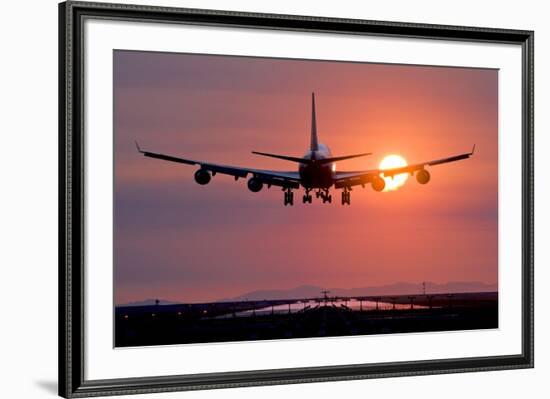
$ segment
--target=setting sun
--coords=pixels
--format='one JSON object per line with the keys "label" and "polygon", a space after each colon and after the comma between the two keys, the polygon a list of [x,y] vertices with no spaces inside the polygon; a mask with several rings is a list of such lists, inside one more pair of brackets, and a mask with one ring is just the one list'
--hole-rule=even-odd
{"label": "setting sun", "polygon": [[[391,155],[384,157],[379,166],[379,169],[383,170],[407,166],[406,160],[402,157],[398,155]],[[402,173],[404,174],[399,174],[392,177],[388,176],[389,177],[383,176],[386,184],[383,191],[390,191],[395,190],[404,185],[408,177],[408,173]]]}

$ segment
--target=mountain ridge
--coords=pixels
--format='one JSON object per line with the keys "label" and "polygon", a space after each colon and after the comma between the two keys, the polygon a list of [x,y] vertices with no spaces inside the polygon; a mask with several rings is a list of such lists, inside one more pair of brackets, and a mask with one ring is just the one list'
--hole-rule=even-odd
{"label": "mountain ridge", "polygon": [[[328,296],[354,296],[389,295],[420,294],[424,293],[422,283],[399,282],[392,284],[362,287],[356,287],[347,289],[341,288],[327,288],[314,285],[303,285],[288,289],[257,290],[233,297],[218,300],[217,302],[237,301],[248,300],[281,299],[287,299],[311,297],[319,297],[323,295],[321,291],[325,290],[330,291]],[[489,284],[480,282],[462,281],[457,281],[453,282],[441,283],[426,282],[426,294],[448,293],[471,292],[482,292],[497,291],[497,284]]]}

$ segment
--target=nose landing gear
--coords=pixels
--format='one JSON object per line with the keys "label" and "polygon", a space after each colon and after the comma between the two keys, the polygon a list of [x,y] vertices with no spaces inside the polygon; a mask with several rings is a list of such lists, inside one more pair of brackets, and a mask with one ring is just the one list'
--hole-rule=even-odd
{"label": "nose landing gear", "polygon": [[[321,198],[323,203],[332,203],[332,197],[329,192],[328,188],[324,189],[320,189],[315,192],[315,196],[318,198]],[[294,194],[291,188],[283,188],[284,194],[284,206],[290,205],[291,207],[294,203]],[[310,188],[305,189],[305,193],[302,198],[302,202],[305,204],[307,203],[312,204],[313,197],[311,194],[312,189]]]}
{"label": "nose landing gear", "polygon": [[327,203],[325,202],[331,203],[332,201],[332,197],[329,193],[329,191],[328,189],[324,189],[319,195],[322,199],[323,203]]}

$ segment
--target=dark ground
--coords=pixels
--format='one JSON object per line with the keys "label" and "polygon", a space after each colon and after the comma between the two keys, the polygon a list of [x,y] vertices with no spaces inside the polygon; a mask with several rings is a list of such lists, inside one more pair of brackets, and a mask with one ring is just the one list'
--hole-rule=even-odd
{"label": "dark ground", "polygon": [[[297,302],[297,300],[181,305],[160,305],[132,307],[117,307],[115,314],[115,347],[258,340],[399,333],[483,329],[498,328],[498,293],[449,294],[442,294],[432,297],[416,294],[413,304],[429,306],[430,301],[433,308],[371,310],[351,310],[338,301],[335,305],[320,298],[317,305],[294,313],[254,314],[243,316],[233,316],[235,312]],[[385,303],[410,304],[410,296],[395,296],[382,298]],[[370,296],[363,300],[374,300]]]}

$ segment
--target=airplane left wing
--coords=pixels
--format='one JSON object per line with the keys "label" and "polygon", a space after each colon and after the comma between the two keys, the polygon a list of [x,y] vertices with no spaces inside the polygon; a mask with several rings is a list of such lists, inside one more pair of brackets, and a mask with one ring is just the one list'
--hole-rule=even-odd
{"label": "airplane left wing", "polygon": [[178,163],[189,165],[196,165],[200,166],[200,170],[207,171],[213,176],[218,173],[233,176],[236,180],[239,178],[245,178],[250,174],[259,179],[262,183],[288,188],[298,188],[300,183],[300,177],[298,172],[284,171],[276,171],[256,169],[225,165],[218,164],[188,159],[173,156],[164,154],[151,152],[142,150],[136,141],[136,147],[140,153],[147,157]]}
{"label": "airplane left wing", "polygon": [[[340,188],[349,187],[371,183],[383,176],[386,177],[392,177],[396,175],[406,173],[413,174],[419,171],[425,171],[426,166],[433,166],[457,161],[470,158],[474,153],[475,149],[475,145],[474,145],[471,152],[461,154],[445,158],[418,163],[413,164],[398,168],[384,169],[377,169],[361,171],[347,172],[336,172],[335,188]],[[429,172],[426,177],[429,181]]]}

